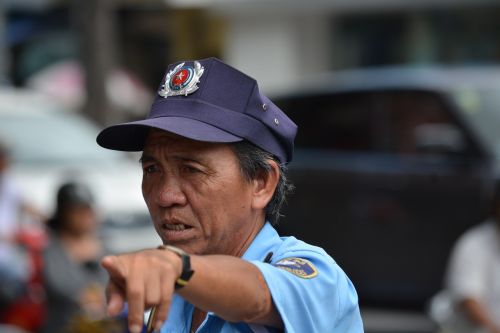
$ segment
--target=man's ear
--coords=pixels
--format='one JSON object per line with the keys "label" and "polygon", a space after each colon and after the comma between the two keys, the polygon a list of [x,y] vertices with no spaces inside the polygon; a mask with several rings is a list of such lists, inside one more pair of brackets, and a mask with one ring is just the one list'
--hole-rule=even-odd
{"label": "man's ear", "polygon": [[269,159],[270,171],[261,171],[253,181],[253,191],[252,208],[257,209],[264,209],[272,198],[279,180],[280,173],[280,169],[276,161]]}

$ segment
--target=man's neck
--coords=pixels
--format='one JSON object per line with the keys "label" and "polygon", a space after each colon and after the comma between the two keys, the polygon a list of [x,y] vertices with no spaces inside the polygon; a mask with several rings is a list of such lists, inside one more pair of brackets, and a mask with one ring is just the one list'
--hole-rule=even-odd
{"label": "man's neck", "polygon": [[233,252],[235,252],[237,257],[242,257],[243,255],[249,247],[257,235],[263,227],[265,223],[265,219],[264,218],[259,222],[257,222],[253,223],[253,226],[251,230],[247,233],[247,237],[242,241],[240,248]]}

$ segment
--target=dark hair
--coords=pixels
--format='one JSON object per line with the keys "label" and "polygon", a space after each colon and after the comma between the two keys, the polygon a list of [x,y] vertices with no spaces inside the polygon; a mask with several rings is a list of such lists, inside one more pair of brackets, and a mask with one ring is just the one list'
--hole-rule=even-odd
{"label": "dark hair", "polygon": [[244,141],[233,143],[231,145],[239,161],[242,173],[248,182],[249,181],[258,177],[260,172],[270,172],[271,168],[269,161],[272,160],[278,164],[280,173],[278,182],[274,194],[266,208],[266,219],[271,222],[272,225],[277,225],[279,218],[283,216],[280,212],[281,207],[285,203],[287,195],[293,191],[294,187],[288,180],[286,173],[287,169],[285,164],[281,164],[278,158],[266,151],[265,151],[249,142],[244,140]]}
{"label": "dark hair", "polygon": [[67,221],[64,220],[63,215],[65,211],[74,207],[83,205],[86,206],[92,206],[94,202],[93,195],[89,187],[85,184],[71,181],[63,184],[59,187],[56,197],[56,209],[52,218],[47,221],[47,226],[56,231],[60,231],[66,228]]}

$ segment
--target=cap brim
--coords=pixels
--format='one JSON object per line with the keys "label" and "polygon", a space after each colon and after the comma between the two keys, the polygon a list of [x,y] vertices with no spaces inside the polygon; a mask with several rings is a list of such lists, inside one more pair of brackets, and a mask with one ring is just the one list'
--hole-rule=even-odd
{"label": "cap brim", "polygon": [[142,151],[144,147],[144,143],[151,128],[155,128],[170,132],[193,140],[211,142],[225,142],[223,143],[243,141],[243,138],[236,136],[209,124],[193,119],[181,117],[168,116],[153,118],[111,126],[101,131],[96,140],[99,145],[105,148],[124,151]]}

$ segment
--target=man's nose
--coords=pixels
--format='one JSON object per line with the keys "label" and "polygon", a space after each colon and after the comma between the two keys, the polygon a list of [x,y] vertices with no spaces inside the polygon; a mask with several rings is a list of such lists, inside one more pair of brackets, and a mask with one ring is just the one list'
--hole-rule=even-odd
{"label": "man's nose", "polygon": [[175,178],[171,177],[166,177],[159,186],[157,196],[157,200],[159,205],[163,207],[167,207],[177,205],[185,205],[187,201],[186,197],[183,191],[179,181]]}

